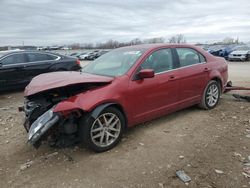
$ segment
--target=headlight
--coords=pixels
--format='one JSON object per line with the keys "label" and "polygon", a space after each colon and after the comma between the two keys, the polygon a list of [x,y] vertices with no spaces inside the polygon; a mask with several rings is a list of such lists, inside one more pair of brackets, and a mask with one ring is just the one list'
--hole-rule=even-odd
{"label": "headlight", "polygon": [[28,136],[28,141],[33,143],[37,141],[43,134],[59,120],[59,115],[53,113],[53,109],[55,108],[52,108],[46,112],[42,115],[31,125]]}

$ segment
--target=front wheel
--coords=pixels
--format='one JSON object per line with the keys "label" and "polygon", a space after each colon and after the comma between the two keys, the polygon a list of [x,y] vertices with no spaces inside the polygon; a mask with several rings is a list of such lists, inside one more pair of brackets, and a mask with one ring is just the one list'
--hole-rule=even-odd
{"label": "front wheel", "polygon": [[206,109],[213,109],[218,103],[220,98],[221,90],[220,85],[217,81],[213,80],[211,80],[207,85],[204,91],[202,99],[199,105],[201,108]]}
{"label": "front wheel", "polygon": [[121,139],[124,129],[125,125],[125,121],[124,116],[119,110],[113,107],[108,107],[101,112],[96,119],[89,115],[83,117],[81,121],[80,122],[80,134],[84,137],[82,138],[85,144],[91,149],[97,152],[103,152],[113,148],[114,146],[118,144]]}

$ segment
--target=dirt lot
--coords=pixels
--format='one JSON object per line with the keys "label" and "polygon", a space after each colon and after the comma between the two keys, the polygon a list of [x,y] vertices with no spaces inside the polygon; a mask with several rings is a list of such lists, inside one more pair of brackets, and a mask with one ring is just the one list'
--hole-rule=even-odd
{"label": "dirt lot", "polygon": [[[0,187],[101,187],[105,188],[116,187],[187,187],[175,175],[176,170],[183,169],[192,179],[188,186],[200,188],[205,187],[250,187],[250,179],[243,176],[244,163],[250,155],[250,107],[250,103],[235,100],[230,94],[223,95],[218,107],[210,111],[204,111],[194,107],[175,113],[130,129],[116,148],[108,152],[97,154],[90,151],[81,146],[64,149],[53,149],[46,145],[36,150],[27,144],[27,134],[22,126],[23,114],[16,111],[17,107],[22,105],[23,97],[21,92],[13,92],[0,95]],[[235,63],[229,62],[230,79],[239,85],[250,86],[250,62],[246,63],[239,62]],[[224,171],[217,174],[215,170]]]}

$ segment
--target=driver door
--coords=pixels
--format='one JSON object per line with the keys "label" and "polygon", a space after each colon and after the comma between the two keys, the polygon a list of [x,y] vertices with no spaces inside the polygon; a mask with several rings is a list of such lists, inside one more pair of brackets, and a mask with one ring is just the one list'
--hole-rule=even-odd
{"label": "driver door", "polygon": [[25,70],[23,69],[23,65],[26,61],[26,58],[24,54],[22,53],[18,53],[16,54],[12,54],[4,58],[0,61],[0,88],[4,90],[5,89],[14,88],[20,86],[25,86],[26,83],[27,85],[27,81],[25,78]]}
{"label": "driver door", "polygon": [[133,110],[134,123],[138,123],[146,121],[157,117],[167,113],[177,102],[178,98],[178,81],[174,77],[174,71],[175,65],[171,48],[166,48],[155,51],[149,55],[146,59],[141,65],[137,71],[138,72],[142,69],[153,69],[156,75],[152,78],[148,78],[144,79],[136,78],[130,81],[128,93],[128,101],[133,101],[131,105]]}

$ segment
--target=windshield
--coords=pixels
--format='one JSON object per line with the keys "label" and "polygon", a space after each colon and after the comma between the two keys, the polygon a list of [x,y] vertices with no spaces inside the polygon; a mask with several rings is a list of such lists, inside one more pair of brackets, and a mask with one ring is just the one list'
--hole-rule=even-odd
{"label": "windshield", "polygon": [[116,76],[120,76],[126,73],[134,64],[144,52],[146,50],[142,49],[121,48],[120,49],[116,49],[109,52],[96,59],[96,60],[88,64],[82,71],[83,72],[100,75],[116,77]]}

